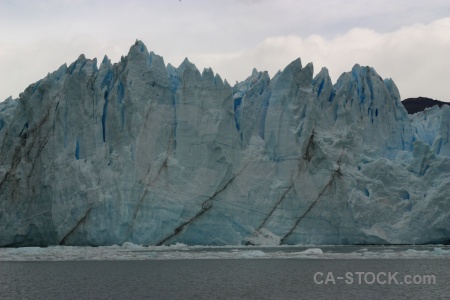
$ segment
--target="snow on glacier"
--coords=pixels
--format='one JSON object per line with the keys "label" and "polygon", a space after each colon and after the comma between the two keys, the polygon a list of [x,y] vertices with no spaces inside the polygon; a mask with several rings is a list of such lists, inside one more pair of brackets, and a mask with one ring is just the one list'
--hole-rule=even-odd
{"label": "snow on glacier", "polygon": [[168,245],[182,243],[189,245],[286,244],[397,244],[448,243],[450,239],[450,180],[449,107],[434,108],[409,116],[401,104],[399,92],[391,79],[382,79],[373,68],[356,65],[333,85],[325,67],[315,77],[312,64],[303,65],[299,58],[271,78],[267,73],[254,70],[248,78],[232,87],[210,68],[201,72],[186,58],[179,67],[166,65],[162,57],[148,51],[143,42],[137,41],[121,61],[114,64],[105,56],[100,65],[82,55],[69,66],[65,65],[29,87],[15,100],[10,98],[0,104],[0,246],[94,245],[101,246],[128,243],[143,245]]}

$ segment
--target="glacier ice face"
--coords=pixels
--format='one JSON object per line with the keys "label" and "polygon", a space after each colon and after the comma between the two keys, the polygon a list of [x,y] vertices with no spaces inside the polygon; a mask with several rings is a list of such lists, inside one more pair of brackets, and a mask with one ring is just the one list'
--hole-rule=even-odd
{"label": "glacier ice face", "polygon": [[43,79],[31,85],[15,101],[11,98],[0,104],[0,246],[63,245],[111,245],[129,242],[141,245],[165,245],[179,243],[191,245],[264,244],[331,244],[446,243],[450,241],[450,182],[449,107],[433,108],[409,117],[401,103],[398,90],[391,79],[383,80],[372,68],[356,65],[333,85],[326,69],[322,69],[314,78],[312,63],[304,66],[298,58],[271,79],[266,72],[253,71],[250,77],[232,87],[209,69],[200,72],[187,58],[178,68],[165,64],[163,58],[147,50],[143,42],[137,41],[119,63],[112,64],[106,56],[99,65],[81,55],[71,66],[64,65]]}

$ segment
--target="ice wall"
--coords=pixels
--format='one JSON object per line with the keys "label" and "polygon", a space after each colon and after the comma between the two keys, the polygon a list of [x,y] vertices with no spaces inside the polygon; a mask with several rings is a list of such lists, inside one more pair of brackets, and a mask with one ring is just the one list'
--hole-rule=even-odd
{"label": "ice wall", "polygon": [[43,79],[29,86],[16,100],[8,99],[0,105],[0,246],[55,245],[109,245],[127,242],[146,245],[156,245],[180,243],[202,245],[247,244],[318,244],[441,243],[450,241],[450,182],[449,107],[433,108],[409,117],[401,103],[399,93],[392,80],[383,80],[372,68],[356,65],[333,85],[325,68],[313,78],[313,64],[303,65],[298,58],[271,79],[266,72],[254,71],[248,79],[232,87],[209,68],[201,72],[186,59],[178,68],[165,64],[162,57],[148,51],[143,42],[137,41],[119,63],[111,64],[106,56],[99,65],[81,55],[71,66],[64,65]]}

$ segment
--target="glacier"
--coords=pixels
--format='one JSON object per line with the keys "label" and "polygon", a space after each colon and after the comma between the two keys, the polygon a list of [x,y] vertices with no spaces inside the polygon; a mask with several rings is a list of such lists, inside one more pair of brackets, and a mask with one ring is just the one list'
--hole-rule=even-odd
{"label": "glacier", "polygon": [[450,243],[450,106],[434,107],[409,116],[401,103],[399,91],[391,79],[382,79],[373,68],[356,65],[333,84],[325,67],[315,77],[312,63],[303,66],[299,58],[270,79],[268,73],[255,70],[246,80],[231,86],[210,69],[199,70],[186,58],[179,67],[166,65],[162,57],[148,51],[143,42],[137,40],[127,55],[114,65],[106,56],[100,64],[82,55],[69,66],[65,65],[27,88],[17,99],[7,98],[0,107],[0,247],[61,245],[84,246],[105,246],[129,243],[140,245],[264,245],[297,244],[313,245]]}

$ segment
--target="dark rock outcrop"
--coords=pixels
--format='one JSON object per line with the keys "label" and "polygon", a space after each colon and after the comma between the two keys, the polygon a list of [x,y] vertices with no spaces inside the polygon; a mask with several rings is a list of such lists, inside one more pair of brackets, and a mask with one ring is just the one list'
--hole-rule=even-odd
{"label": "dark rock outcrop", "polygon": [[419,97],[417,98],[408,98],[402,101],[402,103],[409,114],[413,114],[418,112],[423,111],[427,108],[437,105],[442,108],[442,105],[449,105],[449,103],[440,101],[425,97]]}

